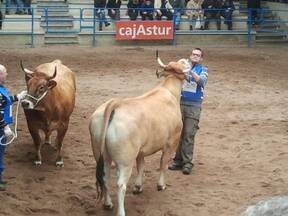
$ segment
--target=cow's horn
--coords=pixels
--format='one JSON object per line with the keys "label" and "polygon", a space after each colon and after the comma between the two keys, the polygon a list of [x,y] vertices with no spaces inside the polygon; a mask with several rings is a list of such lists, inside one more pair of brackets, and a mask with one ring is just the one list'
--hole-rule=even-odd
{"label": "cow's horn", "polygon": [[161,77],[160,76],[158,69],[157,68],[156,73],[157,78]]}
{"label": "cow's horn", "polygon": [[187,73],[192,69],[189,68],[187,68],[183,70],[183,73]]}
{"label": "cow's horn", "polygon": [[159,56],[158,50],[156,50],[156,57],[158,62],[161,67],[165,68],[166,66],[161,60]]}
{"label": "cow's horn", "polygon": [[159,78],[163,76],[164,74],[164,69],[163,71],[159,71],[157,68],[156,73],[157,78]]}
{"label": "cow's horn", "polygon": [[29,70],[25,68],[24,68],[22,60],[20,62],[21,69],[26,73],[29,74],[33,74],[34,72]]}
{"label": "cow's horn", "polygon": [[53,76],[52,74],[52,78],[51,76],[50,79],[54,79],[56,77],[57,73],[57,66],[55,66],[55,70]]}

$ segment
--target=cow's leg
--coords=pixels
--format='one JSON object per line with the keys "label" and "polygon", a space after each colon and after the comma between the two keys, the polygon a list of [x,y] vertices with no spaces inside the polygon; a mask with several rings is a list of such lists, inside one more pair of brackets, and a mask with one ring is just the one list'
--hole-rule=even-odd
{"label": "cow's leg", "polygon": [[109,189],[110,173],[111,165],[112,161],[110,157],[108,156],[106,156],[104,162],[104,174],[105,172],[104,179],[104,209],[108,209],[109,210],[113,208],[113,204],[109,193]]}
{"label": "cow's leg", "polygon": [[168,167],[168,165],[167,165],[169,160],[170,152],[172,152],[168,149],[167,149],[163,151],[162,154],[160,162],[160,175],[157,185],[157,189],[158,191],[165,190],[166,187],[164,178],[165,172]]}
{"label": "cow's leg", "polygon": [[144,167],[145,162],[144,160],[144,156],[140,154],[139,154],[136,159],[137,167],[137,172],[138,172],[133,189],[133,193],[136,194],[137,194],[141,193],[143,189],[142,187],[143,183]]}
{"label": "cow's leg", "polygon": [[51,144],[51,135],[52,131],[50,132],[51,131],[45,133],[45,140],[44,144],[52,145]]}
{"label": "cow's leg", "polygon": [[124,166],[118,165],[118,179],[117,183],[118,187],[118,211],[117,216],[125,216],[125,210],[124,203],[126,191],[127,184],[131,175],[133,166],[133,163],[131,162],[129,166]]}
{"label": "cow's leg", "polygon": [[34,131],[30,130],[30,133],[32,137],[36,150],[36,160],[35,158],[34,163],[36,166],[40,166],[42,164],[41,147],[42,146],[41,142],[41,138],[39,132],[40,131]]}
{"label": "cow's leg", "polygon": [[167,147],[163,150],[160,162],[160,176],[158,181],[157,186],[158,191],[165,190],[166,187],[165,182],[165,178],[164,180],[165,173],[168,167],[168,162],[173,151],[175,151],[175,149],[180,140],[181,128],[175,132],[175,136],[172,138],[170,142],[168,142]]}
{"label": "cow's leg", "polygon": [[55,142],[57,150],[56,165],[56,166],[63,167],[64,165],[64,164],[61,152],[62,147],[62,143],[65,135],[68,128],[68,123],[64,123],[64,125],[63,125],[57,129],[57,134]]}

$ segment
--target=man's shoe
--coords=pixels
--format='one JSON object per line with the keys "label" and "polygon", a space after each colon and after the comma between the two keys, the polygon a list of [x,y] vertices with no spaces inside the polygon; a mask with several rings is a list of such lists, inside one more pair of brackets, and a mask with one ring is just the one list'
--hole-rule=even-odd
{"label": "man's shoe", "polygon": [[182,173],[185,175],[190,175],[192,171],[192,169],[194,165],[192,162],[192,164],[188,163],[190,164],[185,164],[182,169]]}
{"label": "man's shoe", "polygon": [[105,27],[111,26],[110,25],[110,23],[109,22],[105,22]]}
{"label": "man's shoe", "polygon": [[168,166],[168,169],[171,170],[181,170],[182,169],[182,165],[178,163],[177,164],[174,160],[171,165]]}
{"label": "man's shoe", "polygon": [[183,167],[182,172],[184,175],[190,175],[192,171],[192,168],[187,167]]}

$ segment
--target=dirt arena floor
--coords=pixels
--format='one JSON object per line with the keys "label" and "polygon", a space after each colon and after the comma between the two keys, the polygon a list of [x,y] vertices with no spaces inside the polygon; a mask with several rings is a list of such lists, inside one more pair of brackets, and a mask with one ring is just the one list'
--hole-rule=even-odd
{"label": "dirt arena floor", "polygon": [[[209,68],[209,78],[206,90],[206,97],[203,106],[199,132],[196,138],[195,156],[193,173],[187,177],[178,171],[167,171],[166,177],[167,189],[161,192],[156,191],[160,153],[146,158],[146,168],[143,194],[132,195],[132,185],[135,175],[135,168],[129,183],[126,196],[126,212],[129,216],[238,216],[249,205],[271,196],[288,194],[288,89],[287,57],[288,48],[207,48],[204,62]],[[159,82],[155,75],[157,64],[155,58],[156,47],[110,47],[84,48],[64,47],[25,49],[0,49],[0,64],[6,65],[9,73],[7,84],[12,94],[25,89],[24,75],[19,66],[20,58],[26,67],[32,70],[39,64],[59,59],[76,73],[77,81],[77,91],[76,104],[64,142],[63,148],[65,168],[55,168],[55,150],[47,144],[43,148],[43,163],[41,167],[35,167],[32,162],[35,153],[22,108],[19,113],[18,139],[6,149],[6,169],[4,175],[8,181],[7,190],[0,193],[0,215],[15,216],[67,216],[82,216],[86,215],[102,216],[115,215],[117,208],[115,170],[113,170],[112,189],[112,198],[115,206],[113,211],[102,210],[102,203],[96,203],[95,174],[95,161],[92,154],[88,129],[89,117],[100,104],[113,97],[130,97],[139,95],[152,88]],[[166,62],[189,56],[192,47],[187,46],[183,47],[161,46],[159,50],[163,61]]]}

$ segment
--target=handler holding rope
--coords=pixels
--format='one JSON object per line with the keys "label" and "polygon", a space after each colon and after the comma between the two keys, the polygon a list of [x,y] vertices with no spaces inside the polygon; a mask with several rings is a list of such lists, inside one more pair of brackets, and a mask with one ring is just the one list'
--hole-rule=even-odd
{"label": "handler holding rope", "polygon": [[6,143],[8,139],[14,139],[16,135],[16,129],[15,127],[15,132],[14,134],[8,125],[13,123],[12,110],[12,105],[15,101],[19,101],[23,99],[26,95],[28,91],[21,91],[19,94],[12,96],[9,95],[9,91],[7,89],[4,85],[6,78],[8,74],[6,68],[2,65],[0,63],[0,191],[4,191],[6,188],[6,184],[7,182],[3,180],[3,176],[2,175],[4,168],[4,164],[3,162]]}

